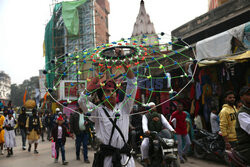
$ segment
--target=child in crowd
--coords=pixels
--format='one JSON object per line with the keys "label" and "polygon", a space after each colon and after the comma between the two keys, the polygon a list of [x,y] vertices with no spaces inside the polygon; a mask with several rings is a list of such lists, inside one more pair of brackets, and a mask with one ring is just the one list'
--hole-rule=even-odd
{"label": "child in crowd", "polygon": [[57,119],[57,124],[52,130],[52,135],[51,139],[55,142],[56,148],[56,154],[55,163],[59,162],[58,161],[59,155],[59,149],[61,149],[62,159],[62,163],[63,165],[67,165],[69,163],[66,161],[65,154],[65,149],[66,137],[71,136],[67,131],[66,127],[63,125],[64,121],[63,117],[61,116],[60,115]]}
{"label": "child in crowd", "polygon": [[210,121],[212,133],[218,133],[216,132],[220,131],[219,118],[219,116],[217,114],[217,110],[214,106],[211,110],[210,119]]}

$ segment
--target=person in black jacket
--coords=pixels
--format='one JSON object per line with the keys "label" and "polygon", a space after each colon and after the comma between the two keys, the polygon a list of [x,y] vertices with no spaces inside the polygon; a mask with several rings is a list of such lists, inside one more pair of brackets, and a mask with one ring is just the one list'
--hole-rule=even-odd
{"label": "person in black jacket", "polygon": [[47,129],[47,140],[51,141],[50,140],[51,136],[51,131],[53,127],[53,122],[54,118],[51,112],[48,111],[46,116],[45,119],[45,125]]}
{"label": "person in black jacket", "polygon": [[26,150],[26,137],[27,133],[26,131],[26,127],[25,127],[28,116],[26,113],[26,108],[24,107],[22,107],[21,110],[22,113],[19,115],[18,120],[18,126],[19,126],[22,138],[22,146],[23,150]]}
{"label": "person in black jacket", "polygon": [[83,148],[84,162],[86,163],[90,163],[90,161],[88,159],[88,146],[87,148],[88,140],[88,134],[86,125],[87,121],[83,119],[85,119],[85,117],[83,112],[79,107],[79,113],[73,113],[70,118],[70,132],[75,134],[76,138],[75,143],[76,141],[76,159],[79,160],[80,160],[80,151],[81,143],[83,144]]}
{"label": "person in black jacket", "polygon": [[66,161],[65,154],[65,149],[66,137],[70,136],[68,132],[67,134],[67,130],[65,126],[63,125],[64,121],[62,116],[61,116],[57,118],[57,124],[52,130],[51,139],[54,140],[54,141],[56,145],[56,154],[55,163],[59,162],[58,161],[59,155],[59,149],[61,149],[62,159],[62,163],[63,165],[67,165],[69,163]]}

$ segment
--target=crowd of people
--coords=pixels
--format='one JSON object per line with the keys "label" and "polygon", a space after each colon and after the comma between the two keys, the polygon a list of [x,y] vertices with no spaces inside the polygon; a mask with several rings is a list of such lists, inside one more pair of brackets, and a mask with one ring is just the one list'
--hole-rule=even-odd
{"label": "crowd of people", "polygon": [[79,108],[79,114],[75,113],[76,114],[72,113],[70,118],[68,119],[66,115],[61,112],[60,108],[56,108],[56,113],[54,114],[48,111],[47,110],[43,112],[39,111],[35,108],[32,109],[32,115],[27,114],[27,109],[21,106],[20,113],[17,118],[13,115],[14,111],[10,108],[6,107],[2,109],[3,113],[4,114],[0,114],[0,155],[4,155],[4,150],[7,150],[7,154],[6,157],[9,157],[13,155],[13,149],[17,146],[16,141],[16,129],[19,129],[21,137],[22,143],[22,150],[25,151],[26,149],[26,144],[28,144],[28,152],[31,152],[32,146],[34,143],[34,154],[39,154],[38,149],[38,145],[40,141],[44,142],[47,133],[47,140],[55,142],[56,155],[55,159],[55,163],[59,162],[58,161],[59,155],[59,150],[61,150],[62,160],[62,165],[67,165],[68,163],[65,156],[65,149],[66,137],[76,138],[76,160],[80,160],[80,151],[81,143],[83,146],[84,163],[91,163],[88,159],[88,148],[87,146],[89,138],[88,137],[88,122],[81,109]]}
{"label": "crowd of people", "polygon": [[[102,88],[97,90],[97,96],[100,101],[104,101],[103,105],[96,105],[91,99],[91,97],[86,96],[86,91],[91,92],[96,89],[100,85],[98,77],[91,80],[86,89],[80,96],[78,103],[78,111],[71,114],[70,118],[63,114],[59,108],[56,109],[56,114],[46,111],[43,113],[34,108],[31,115],[27,115],[25,106],[21,108],[21,113],[16,120],[13,115],[13,110],[9,109],[4,109],[3,115],[0,115],[0,146],[1,150],[0,154],[3,154],[4,146],[7,148],[7,157],[13,156],[13,148],[16,147],[15,132],[14,130],[17,124],[22,137],[22,149],[26,151],[26,139],[28,139],[28,151],[30,152],[34,142],[34,154],[38,154],[38,146],[40,138],[44,141],[44,134],[47,133],[47,140],[55,142],[56,153],[55,162],[58,163],[59,153],[61,149],[62,164],[67,165],[65,154],[66,137],[70,137],[75,138],[76,156],[76,160],[80,160],[80,149],[83,145],[83,158],[85,163],[90,163],[88,156],[88,142],[89,138],[88,127],[89,122],[92,121],[95,125],[96,135],[100,142],[100,146],[94,157],[93,166],[98,167],[120,166],[125,163],[127,167],[133,167],[135,165],[131,151],[130,143],[128,143],[129,135],[129,130],[131,130],[132,147],[136,147],[135,134],[136,136],[135,128],[139,127],[145,135],[140,148],[142,155],[143,162],[149,165],[149,141],[148,137],[152,131],[160,132],[164,129],[167,129],[174,134],[178,143],[178,153],[181,163],[187,162],[187,154],[190,150],[192,145],[193,131],[194,125],[189,113],[184,110],[182,101],[177,101],[176,106],[176,110],[171,113],[170,118],[157,112],[156,105],[153,101],[147,105],[148,112],[142,115],[135,115],[131,117],[130,114],[133,110],[134,100],[136,93],[136,88],[135,84],[136,80],[134,73],[125,66],[124,69],[127,70],[127,80],[126,95],[121,102],[117,102],[117,97],[116,93],[117,85],[113,80],[107,80]],[[229,91],[225,93],[224,102],[221,111],[218,112],[216,108],[211,108],[210,120],[212,133],[217,133],[220,131],[224,139],[227,150],[235,149],[244,157],[249,161],[250,153],[250,88],[246,86],[241,89],[239,95],[241,102],[236,104],[235,95],[233,91]],[[90,109],[92,114],[87,115]],[[136,122],[132,119],[136,116]],[[106,97],[110,97],[107,102]],[[133,121],[137,123],[132,125]]]}

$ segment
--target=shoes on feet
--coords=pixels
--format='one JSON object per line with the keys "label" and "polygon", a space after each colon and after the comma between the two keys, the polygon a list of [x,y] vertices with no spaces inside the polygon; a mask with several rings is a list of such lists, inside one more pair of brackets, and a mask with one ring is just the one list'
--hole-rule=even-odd
{"label": "shoes on feet", "polygon": [[67,165],[69,163],[67,161],[63,161],[62,163],[63,165]]}
{"label": "shoes on feet", "polygon": [[11,156],[11,154],[9,152],[6,157],[7,157],[7,158]]}
{"label": "shoes on feet", "polygon": [[182,156],[186,162],[187,161],[188,161],[187,157],[184,153]]}
{"label": "shoes on feet", "polygon": [[34,154],[38,154],[39,152],[36,150],[34,150]]}
{"label": "shoes on feet", "polygon": [[86,163],[89,164],[90,162],[88,159],[83,161]]}
{"label": "shoes on feet", "polygon": [[182,158],[180,161],[181,164],[184,164],[185,162]]}
{"label": "shoes on feet", "polygon": [[32,151],[31,150],[31,146],[28,147],[28,152]]}
{"label": "shoes on feet", "polygon": [[80,157],[76,157],[76,160],[80,160]]}
{"label": "shoes on feet", "polygon": [[26,147],[24,145],[22,149],[25,150],[26,150]]}

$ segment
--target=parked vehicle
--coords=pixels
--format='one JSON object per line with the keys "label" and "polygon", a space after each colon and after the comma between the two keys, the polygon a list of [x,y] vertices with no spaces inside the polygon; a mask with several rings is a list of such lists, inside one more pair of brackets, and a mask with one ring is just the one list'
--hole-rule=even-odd
{"label": "parked vehicle", "polygon": [[150,147],[149,145],[149,150],[150,164],[146,167],[179,167],[180,165],[178,154],[177,143],[174,139],[174,137],[172,133],[169,130],[165,129],[159,133],[152,131],[150,132],[149,141]]}
{"label": "parked vehicle", "polygon": [[247,159],[246,161],[245,157],[241,156],[238,152],[232,149],[233,150],[226,150],[226,153],[229,159],[230,163],[231,163],[238,167],[250,167],[250,164],[247,164]]}
{"label": "parked vehicle", "polygon": [[211,133],[205,130],[201,129],[197,129],[196,131],[195,129],[195,136],[193,141],[194,147],[194,155],[198,158],[202,159],[209,155],[215,155],[215,157],[219,159],[224,159],[227,163],[228,161],[228,159],[225,152],[225,143],[223,138],[221,134],[219,133]]}

